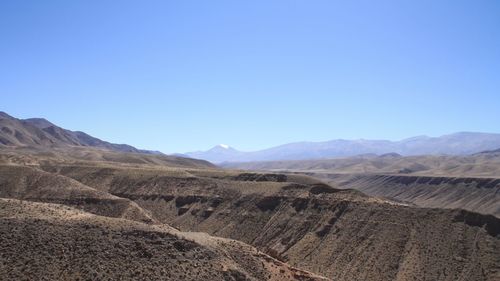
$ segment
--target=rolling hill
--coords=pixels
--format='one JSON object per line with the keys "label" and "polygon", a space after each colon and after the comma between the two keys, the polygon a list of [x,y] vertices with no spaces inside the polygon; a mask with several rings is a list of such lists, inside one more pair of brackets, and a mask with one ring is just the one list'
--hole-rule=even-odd
{"label": "rolling hill", "polygon": [[214,237],[198,233],[183,233],[165,225],[150,225],[127,220],[98,216],[62,205],[5,199],[0,199],[0,279],[5,280],[38,279],[42,276],[47,279],[54,280],[218,280],[327,280],[327,279],[289,266],[258,251],[254,248],[237,241]]}
{"label": "rolling hill", "polygon": [[374,155],[329,159],[285,161],[270,161],[238,163],[227,163],[221,164],[221,167],[251,170],[286,171],[319,172],[332,173],[357,174],[361,173],[374,174],[395,174],[437,176],[468,177],[500,177],[500,153],[490,152],[484,152],[473,155],[461,156],[437,156],[429,155],[404,157],[400,155],[392,153],[378,156]]}
{"label": "rolling hill", "polygon": [[322,180],[338,188],[357,189],[369,195],[383,197],[418,205],[424,207],[451,208],[461,208],[485,214],[491,214],[500,217],[500,154],[494,151],[490,151],[467,156],[416,156],[404,157],[394,154],[388,154],[380,156],[371,156],[330,159],[295,161],[281,161],[234,163],[229,163],[224,167],[252,170],[297,173],[310,175]]}

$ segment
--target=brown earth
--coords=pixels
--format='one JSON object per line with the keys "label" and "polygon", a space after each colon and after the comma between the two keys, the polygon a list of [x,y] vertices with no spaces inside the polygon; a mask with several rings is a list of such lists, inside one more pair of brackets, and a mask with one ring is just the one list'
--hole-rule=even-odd
{"label": "brown earth", "polygon": [[375,174],[342,174],[320,173],[311,173],[309,174],[321,179],[338,188],[347,189],[356,189],[370,195],[388,198],[417,205],[422,207],[445,208],[453,209],[458,208],[464,209],[484,214],[491,214],[500,218],[500,178],[445,177],[427,176],[395,175]]}
{"label": "brown earth", "polygon": [[324,278],[290,267],[258,251],[254,248],[237,241],[192,233],[186,234],[164,225],[148,225],[128,220],[97,216],[62,205],[32,202],[10,199],[0,199],[0,280],[7,280],[239,280],[325,280]]}
{"label": "brown earth", "polygon": [[146,222],[154,222],[149,213],[140,207],[134,202],[128,199],[115,196],[103,191],[96,190],[68,177],[52,174],[33,167],[13,165],[0,165],[0,198],[12,198],[32,201],[63,204],[76,207],[91,213],[110,217],[123,218]]}
{"label": "brown earth", "polygon": [[500,153],[496,151],[489,151],[468,156],[421,156],[403,157],[391,154],[380,156],[368,156],[339,159],[242,163],[228,164],[228,167],[288,173],[306,174],[320,179],[337,188],[356,189],[372,196],[383,197],[423,207],[446,208],[459,208],[500,217]]}
{"label": "brown earth", "polygon": [[312,160],[282,161],[255,162],[235,163],[225,163],[223,166],[228,168],[250,170],[259,170],[280,172],[287,171],[322,173],[353,174],[400,174],[420,176],[455,177],[479,177],[500,178],[500,152],[496,151],[490,151],[467,156],[436,156],[430,155],[402,157],[396,154],[387,154],[379,156],[363,156],[344,158]]}
{"label": "brown earth", "polygon": [[388,200],[373,198],[353,190],[339,190],[306,176],[265,174],[197,168],[178,170],[137,168],[88,166],[45,164],[38,167],[49,172],[72,178],[87,186],[133,201],[150,213],[154,220],[169,224],[183,231],[201,231],[212,235],[234,239],[247,243],[293,266],[337,280],[498,280],[500,276],[500,219],[462,210],[451,210],[418,208]]}
{"label": "brown earth", "polygon": [[[129,155],[88,148],[61,152],[57,149],[33,153],[25,148],[18,150],[9,148],[0,150],[0,197],[21,199],[26,201],[2,199],[0,203],[1,230],[0,280],[32,279],[43,273],[50,279],[107,279],[241,280],[306,280],[319,277],[309,272],[337,280],[500,280],[500,218],[463,210],[422,208],[392,200],[371,197],[352,189],[338,189],[312,177],[296,174],[259,173],[218,169],[199,161],[175,163],[149,161],[151,155],[136,154],[133,158],[147,161],[131,161]],[[92,157],[78,159],[82,151],[90,152]],[[117,153],[112,161],[105,157],[109,153]]]}
{"label": "brown earth", "polygon": [[50,162],[87,165],[93,165],[97,161],[102,165],[107,164],[113,166],[118,166],[135,167],[146,166],[149,168],[160,168],[164,166],[168,167],[191,168],[195,167],[204,168],[215,168],[216,166],[206,161],[188,158],[160,155],[126,152],[119,152],[106,150],[97,148],[85,147],[57,148],[49,148],[9,147],[0,149],[0,163],[7,164],[37,165]]}

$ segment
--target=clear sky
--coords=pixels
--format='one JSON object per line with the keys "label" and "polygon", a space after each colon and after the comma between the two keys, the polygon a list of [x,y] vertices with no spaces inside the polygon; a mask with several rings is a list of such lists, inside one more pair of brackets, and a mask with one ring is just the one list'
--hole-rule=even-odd
{"label": "clear sky", "polygon": [[65,128],[84,131],[102,139],[165,152],[181,152],[206,149],[219,143],[226,143],[242,150],[254,150],[295,141],[320,141],[338,138],[397,139],[423,134],[434,136],[460,131],[500,132],[500,0],[338,1],[292,0],[212,1],[107,1],[0,1],[0,110],[19,118],[44,117]]}

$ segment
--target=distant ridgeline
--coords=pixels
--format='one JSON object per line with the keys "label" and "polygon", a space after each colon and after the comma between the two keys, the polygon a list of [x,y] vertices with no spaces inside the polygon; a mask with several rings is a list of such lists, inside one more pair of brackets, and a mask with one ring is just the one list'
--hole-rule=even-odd
{"label": "distant ridgeline", "polygon": [[348,157],[360,155],[380,155],[384,154],[408,156],[413,155],[438,155],[442,154],[451,155],[465,155],[477,153],[484,151],[500,149],[500,134],[479,133],[471,132],[462,132],[438,137],[417,136],[399,141],[377,140],[344,140],[340,139],[323,142],[300,142],[287,144],[258,151],[248,152],[239,151],[226,145],[219,145],[207,151],[188,152],[182,155],[194,158],[207,160],[215,163],[288,160],[299,160],[329,158]]}

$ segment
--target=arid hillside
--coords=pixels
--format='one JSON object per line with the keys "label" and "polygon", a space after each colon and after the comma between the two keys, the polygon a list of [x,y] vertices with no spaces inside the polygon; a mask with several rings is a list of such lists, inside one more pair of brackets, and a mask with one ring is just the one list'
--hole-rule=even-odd
{"label": "arid hillside", "polygon": [[11,198],[41,202],[57,203],[77,207],[88,212],[109,217],[124,218],[146,222],[153,222],[151,216],[134,202],[128,199],[115,196],[105,192],[94,189],[70,178],[45,172],[37,168],[31,167],[12,165],[0,165],[0,198]]}
{"label": "arid hillside", "polygon": [[6,147],[0,149],[0,163],[9,164],[36,165],[53,162],[73,164],[77,163],[83,165],[94,165],[97,161],[102,165],[107,164],[113,166],[123,166],[134,167],[147,166],[150,168],[174,167],[185,168],[191,168],[195,167],[204,168],[215,168],[215,165],[203,160],[163,155],[158,155],[129,152],[117,152],[104,149],[88,147],[53,148]]}
{"label": "arid hillside", "polygon": [[368,155],[345,158],[314,160],[288,161],[251,162],[243,163],[226,163],[221,166],[228,168],[251,170],[282,171],[312,172],[317,173],[368,174],[398,174],[432,176],[459,177],[500,177],[500,152],[491,151],[467,156],[435,156],[429,155],[404,157],[395,153],[386,154],[378,156],[374,155]]}
{"label": "arid hillside", "polygon": [[388,200],[372,198],[354,190],[342,190],[333,188],[312,178],[296,175],[249,173],[234,171],[211,169],[160,170],[156,169],[117,168],[93,166],[61,165],[52,164],[39,166],[45,171],[69,177],[97,190],[104,191],[118,197],[130,199],[149,212],[155,221],[166,223],[183,231],[199,231],[248,243],[290,265],[336,280],[495,280],[500,277],[500,261],[499,248],[500,220],[494,217],[461,210],[429,209],[415,207]]}
{"label": "arid hillside", "polygon": [[190,233],[183,233],[165,225],[148,225],[128,220],[98,216],[61,205],[6,199],[0,199],[0,280],[35,280],[42,276],[48,280],[277,280],[327,280],[318,276],[288,266],[258,251],[254,248],[238,241],[212,237],[206,234]]}
{"label": "arid hillside", "polygon": [[306,175],[220,169],[204,161],[159,155],[119,152],[87,147],[42,149],[22,147],[9,147],[0,150],[0,198],[0,208],[3,245],[7,245],[1,256],[0,279],[11,280],[34,277],[42,271],[56,279],[104,279],[237,280],[313,280],[324,277],[334,280],[452,280],[491,281],[500,279],[500,219],[494,216],[456,209],[428,209],[395,200],[371,197],[353,189],[339,189],[348,187],[348,179],[342,185],[334,178],[335,186]]}
{"label": "arid hillside", "polygon": [[41,118],[19,119],[11,116],[4,112],[0,112],[0,146],[5,146],[9,147],[18,146],[24,146],[41,148],[42,147],[72,147],[77,146],[103,148],[105,149],[123,152],[135,152],[154,153],[152,152],[138,149],[132,146],[123,144],[115,144],[107,142],[91,136],[83,132],[77,131],[71,131],[57,126],[47,120]]}
{"label": "arid hillside", "polygon": [[459,208],[485,214],[490,214],[500,217],[500,178],[449,177],[423,176],[380,174],[373,175],[371,174],[344,174],[322,173],[310,173],[310,175],[321,179],[338,188],[347,189],[356,189],[373,196],[389,198],[402,202],[414,204],[421,207],[448,208],[454,209]]}
{"label": "arid hillside", "polygon": [[82,132],[63,129],[42,118],[18,119],[0,111],[0,163],[13,163],[29,165],[38,164],[38,161],[52,161],[73,163],[78,162],[109,162],[114,164],[145,165],[143,164],[174,167],[215,167],[207,161],[174,156],[168,156],[156,151],[141,150],[127,144],[114,144],[99,139]]}
{"label": "arid hillside", "polygon": [[255,170],[305,174],[318,178],[337,188],[357,189],[369,195],[383,197],[424,207],[445,208],[460,208],[485,214],[491,214],[500,217],[500,155],[496,150],[463,157],[453,156],[427,156],[405,157],[395,154],[388,154],[380,156],[363,156],[340,159],[297,161],[263,162],[232,164],[227,164],[226,167]]}

